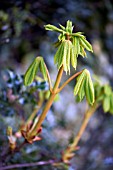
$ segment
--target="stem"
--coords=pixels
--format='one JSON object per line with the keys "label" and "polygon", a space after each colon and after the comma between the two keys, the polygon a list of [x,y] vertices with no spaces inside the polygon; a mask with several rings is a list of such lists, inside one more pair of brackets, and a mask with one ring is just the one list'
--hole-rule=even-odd
{"label": "stem", "polygon": [[71,81],[80,74],[83,72],[81,71],[77,73],[72,76],[65,82],[63,84],[59,89],[58,87],[57,93],[58,93]]}
{"label": "stem", "polygon": [[91,117],[99,106],[100,105],[97,105],[96,101],[93,106],[88,109],[90,110],[87,110],[87,111],[84,118],[81,126],[80,129],[77,134],[75,138],[74,139],[73,143],[68,146],[70,147],[67,147],[62,156],[62,158],[64,162],[68,162],[69,160],[69,155],[71,155],[73,151],[75,151],[77,147],[78,143],[81,138],[81,137],[83,134],[89,121]]}
{"label": "stem", "polygon": [[52,88],[53,90],[51,80],[48,69],[47,68],[46,63],[45,66],[47,74],[48,80],[50,91],[51,92],[52,92]]}
{"label": "stem", "polygon": [[72,145],[71,144],[72,147],[76,147],[78,143],[81,138],[81,137],[83,134],[90,119],[92,115],[93,115],[97,108],[98,107],[96,103],[86,112],[86,113],[83,121],[80,129],[76,136]]}
{"label": "stem", "polygon": [[29,137],[36,135],[38,130],[39,129],[47,114],[47,113],[51,106],[53,102],[56,95],[56,92],[60,83],[62,77],[63,71],[63,65],[58,72],[55,84],[53,90],[53,92],[51,94],[49,99],[48,100],[48,101],[45,106],[42,112],[42,114],[41,114],[37,123],[32,131],[28,133]]}
{"label": "stem", "polygon": [[43,100],[39,100],[39,102],[37,104],[37,108],[34,109],[34,110],[28,119],[26,123],[27,124],[29,124],[30,121],[34,119],[35,116],[41,107],[43,103]]}
{"label": "stem", "polygon": [[30,167],[39,166],[43,165],[41,166],[46,165],[52,164],[56,161],[52,160],[48,160],[50,161],[43,161],[31,163],[17,164],[11,165],[0,167],[0,170],[5,170],[12,169],[21,168],[19,169],[26,167]]}

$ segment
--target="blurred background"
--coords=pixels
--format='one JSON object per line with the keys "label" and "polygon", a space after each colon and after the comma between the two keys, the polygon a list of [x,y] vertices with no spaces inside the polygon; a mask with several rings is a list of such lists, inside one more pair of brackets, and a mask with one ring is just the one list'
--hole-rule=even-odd
{"label": "blurred background", "polygon": [[[51,77],[54,82],[57,71],[56,66],[54,67],[53,58],[56,50],[53,45],[57,38],[57,34],[51,32],[45,31],[44,26],[49,23],[58,26],[59,23],[65,25],[67,20],[72,20],[74,27],[74,32],[80,31],[85,33],[88,41],[92,44],[94,52],[93,54],[87,52],[88,58],[79,57],[78,62],[78,70],[85,68],[89,69],[91,73],[99,75],[103,83],[110,83],[113,88],[113,2],[110,0],[33,0],[4,0],[0,0],[0,152],[2,153],[8,145],[8,142],[6,134],[6,130],[8,125],[12,126],[15,133],[17,131],[22,120],[27,118],[31,113],[37,102],[37,96],[26,89],[26,91],[22,92],[23,85],[22,76],[31,62],[32,62],[35,57],[40,55],[44,57],[46,63],[50,71]],[[77,104],[73,95],[74,82],[72,82],[60,93],[60,99],[52,107],[48,114],[43,126],[42,140],[31,145],[26,145],[21,151],[10,156],[4,161],[4,165],[17,163],[34,162],[42,160],[47,160],[55,158],[59,158],[62,151],[73,138],[79,129],[81,122],[83,119],[87,101]],[[90,121],[86,130],[79,144],[81,148],[76,154],[71,163],[69,170],[113,170],[113,116],[108,113],[104,113],[102,108],[100,107]],[[53,170],[56,168],[49,166],[44,166],[39,168],[42,170]],[[43,83],[43,87],[39,87],[39,90],[45,90],[47,85]],[[63,80],[68,79],[64,72]],[[35,170],[37,167],[25,168]],[[74,74],[73,68],[70,74]]]}

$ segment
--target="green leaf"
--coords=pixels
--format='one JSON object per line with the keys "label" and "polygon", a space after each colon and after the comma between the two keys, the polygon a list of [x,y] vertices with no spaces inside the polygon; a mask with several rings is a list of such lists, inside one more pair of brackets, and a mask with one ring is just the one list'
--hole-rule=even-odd
{"label": "green leaf", "polygon": [[42,57],[36,57],[35,59],[29,67],[24,76],[24,85],[27,86],[31,84],[34,80],[38,70],[38,68],[40,68],[40,72],[41,70],[43,76],[46,81],[47,79],[46,67],[44,61]]}
{"label": "green leaf", "polygon": [[66,28],[66,32],[71,33],[72,33],[73,29],[72,23],[69,19],[67,22]]}
{"label": "green leaf", "polygon": [[60,33],[65,32],[61,29],[60,29],[53,25],[49,24],[48,24],[44,26],[46,30],[59,32]]}
{"label": "green leaf", "polygon": [[26,86],[30,85],[33,81],[35,77],[39,67],[39,62],[38,58],[35,58],[35,59],[29,67],[24,76],[24,85]]}
{"label": "green leaf", "polygon": [[85,86],[85,90],[86,96],[88,103],[92,105],[94,102],[95,101],[94,90],[93,84],[91,79],[89,71],[85,69],[87,76]]}
{"label": "green leaf", "polygon": [[110,96],[110,113],[112,113],[113,115],[113,91]]}
{"label": "green leaf", "polygon": [[73,33],[71,34],[72,36],[81,37],[85,38],[85,36],[81,34],[83,34],[83,32],[76,32],[78,33]]}
{"label": "green leaf", "polygon": [[80,54],[80,49],[79,38],[77,37],[73,37],[73,45],[75,49],[76,57],[78,57],[79,52]]}
{"label": "green leaf", "polygon": [[76,71],[77,63],[77,58],[75,49],[72,45],[72,47],[70,51],[71,55],[70,53],[71,60],[71,64],[75,69]]}
{"label": "green leaf", "polygon": [[63,65],[64,66],[64,70],[67,74],[68,71],[70,74],[70,59],[71,51],[70,53],[72,46],[72,44],[70,40],[64,40],[60,45],[54,57],[54,63],[57,64],[58,69]]}
{"label": "green leaf", "polygon": [[86,52],[85,52],[83,47],[81,46],[80,45],[80,50],[79,54],[84,58],[86,56],[87,58]]}
{"label": "green leaf", "polygon": [[64,41],[65,39],[65,35],[64,34],[60,34],[58,37],[59,42],[60,41]]}
{"label": "green leaf", "polygon": [[108,84],[104,86],[104,93],[109,96],[112,92],[112,89],[111,88]]}
{"label": "green leaf", "polygon": [[66,73],[66,75],[68,70],[70,75],[70,50],[72,46],[72,45],[71,41],[67,40],[64,42],[66,42],[64,48],[64,53],[63,62],[64,70]]}
{"label": "green leaf", "polygon": [[108,96],[106,96],[103,101],[103,108],[104,112],[108,112],[110,108],[110,97]]}
{"label": "green leaf", "polygon": [[83,47],[87,49],[86,50],[93,52],[92,46],[84,37],[80,37],[80,42]]}
{"label": "green leaf", "polygon": [[84,78],[86,75],[84,71],[77,77],[77,82],[74,88],[74,95],[77,95],[79,91]]}
{"label": "green leaf", "polygon": [[77,82],[74,89],[74,95],[77,95],[78,93],[78,99],[80,102],[83,98],[86,93],[86,98],[88,102],[88,103],[92,105],[94,103],[95,99],[94,89],[92,81],[90,75],[89,71],[86,69],[84,69],[82,73],[77,77]]}
{"label": "green leaf", "polygon": [[61,29],[65,31],[67,29],[65,27],[60,24],[58,25],[62,28]]}
{"label": "green leaf", "polygon": [[43,58],[41,58],[40,61],[40,70],[43,76],[45,81],[47,81],[47,75],[46,68]]}
{"label": "green leaf", "polygon": [[84,77],[80,87],[78,94],[78,102],[81,102],[83,99],[85,95],[85,87],[86,79],[84,75]]}

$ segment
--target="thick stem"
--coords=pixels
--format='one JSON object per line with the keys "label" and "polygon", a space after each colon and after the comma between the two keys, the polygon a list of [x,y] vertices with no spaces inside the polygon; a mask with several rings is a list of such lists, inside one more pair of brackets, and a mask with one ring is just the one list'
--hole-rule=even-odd
{"label": "thick stem", "polygon": [[71,145],[72,148],[77,148],[75,147],[79,144],[78,143],[82,136],[85,130],[90,119],[96,110],[98,106],[97,106],[96,102],[86,113],[83,121],[79,131],[76,136],[73,143]]}
{"label": "thick stem", "polygon": [[62,77],[63,71],[63,65],[58,72],[55,84],[53,90],[53,92],[51,94],[49,99],[48,100],[48,101],[45,106],[43,110],[41,115],[40,116],[38,121],[33,130],[29,133],[28,134],[29,137],[36,135],[37,132],[45,118],[47,114],[47,113],[51,106],[53,102],[56,95],[56,92],[60,83]]}
{"label": "thick stem", "polygon": [[59,89],[58,87],[57,93],[58,93],[71,81],[80,74],[83,72],[81,71],[77,73],[72,76],[65,82],[63,84]]}
{"label": "thick stem", "polygon": [[33,120],[37,113],[41,107],[43,103],[43,100],[40,100],[37,104],[37,108],[34,109],[34,110],[28,119],[26,123],[26,125],[30,123],[29,122]]}
{"label": "thick stem", "polygon": [[89,121],[91,117],[99,106],[96,102],[95,102],[93,106],[91,107],[90,108],[86,113],[81,126],[80,129],[77,134],[75,138],[74,139],[73,143],[68,146],[70,147],[67,147],[67,148],[64,152],[62,156],[62,158],[64,162],[68,162],[69,157],[68,157],[70,153],[70,156],[72,152],[76,150],[78,143],[80,140],[84,132]]}

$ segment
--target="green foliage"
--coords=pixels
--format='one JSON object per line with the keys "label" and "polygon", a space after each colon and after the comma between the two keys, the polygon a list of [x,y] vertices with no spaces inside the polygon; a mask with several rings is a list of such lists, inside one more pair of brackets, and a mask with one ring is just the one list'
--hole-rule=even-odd
{"label": "green foliage", "polygon": [[93,52],[91,44],[87,41],[84,35],[82,35],[82,32],[72,33],[73,29],[72,22],[68,20],[66,26],[67,27],[60,25],[61,29],[60,29],[55,26],[49,24],[45,26],[45,29],[51,31],[59,32],[61,34],[58,36],[58,40],[55,44],[55,47],[59,47],[54,57],[54,61],[56,65],[57,63],[58,69],[63,65],[64,66],[64,70],[67,74],[68,71],[70,75],[70,63],[76,70],[77,63],[77,59],[78,55],[82,55],[80,56],[85,57],[86,55],[85,48],[88,52],[89,51]]}
{"label": "green foliage", "polygon": [[95,99],[93,84],[91,79],[89,71],[86,69],[84,69],[82,73],[78,76],[76,85],[75,86],[74,91],[74,95],[78,95],[78,99],[76,100],[81,101],[82,101],[85,95],[86,95],[86,100],[87,98],[88,103],[92,105],[94,103]]}
{"label": "green foliage", "polygon": [[111,112],[109,113],[113,114],[113,92],[111,86],[108,84],[102,85],[98,82],[95,82],[94,85],[96,100],[97,102],[102,104],[103,109],[105,113],[107,112]]}
{"label": "green foliage", "polygon": [[26,86],[31,84],[34,80],[37,73],[37,72],[39,68],[45,80],[47,80],[46,66],[45,65],[44,61],[42,57],[36,57],[35,59],[29,67],[25,74],[24,79],[24,85]]}

